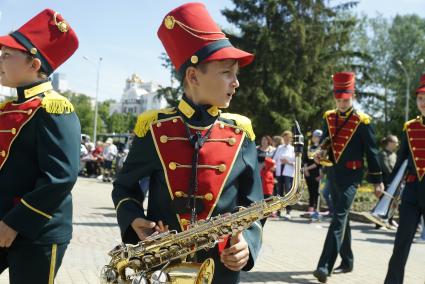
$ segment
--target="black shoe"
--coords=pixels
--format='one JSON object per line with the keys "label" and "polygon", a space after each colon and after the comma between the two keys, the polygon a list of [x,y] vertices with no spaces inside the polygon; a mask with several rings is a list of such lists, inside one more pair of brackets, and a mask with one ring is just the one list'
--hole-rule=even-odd
{"label": "black shoe", "polygon": [[327,277],[328,277],[327,273],[326,273],[322,270],[318,269],[313,272],[313,276],[317,278],[319,282],[324,283],[328,282],[327,281]]}
{"label": "black shoe", "polygon": [[341,265],[339,266],[333,270],[333,273],[337,274],[344,273],[348,273],[353,271],[353,266],[345,266]]}

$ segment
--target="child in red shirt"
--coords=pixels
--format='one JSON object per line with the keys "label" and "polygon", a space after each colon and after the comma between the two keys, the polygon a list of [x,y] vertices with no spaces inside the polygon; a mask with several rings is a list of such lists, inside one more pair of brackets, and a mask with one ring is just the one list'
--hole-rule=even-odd
{"label": "child in red shirt", "polygon": [[263,192],[264,198],[267,198],[273,195],[274,183],[274,173],[276,166],[275,167],[275,162],[272,158],[266,157],[265,160],[264,165],[261,171],[261,175]]}

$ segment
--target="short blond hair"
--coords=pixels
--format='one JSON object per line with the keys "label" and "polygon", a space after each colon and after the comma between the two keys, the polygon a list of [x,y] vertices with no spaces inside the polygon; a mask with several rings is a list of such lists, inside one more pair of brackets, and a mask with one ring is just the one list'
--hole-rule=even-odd
{"label": "short blond hair", "polygon": [[287,130],[283,132],[281,136],[283,137],[288,136],[292,137],[292,132],[288,130]]}

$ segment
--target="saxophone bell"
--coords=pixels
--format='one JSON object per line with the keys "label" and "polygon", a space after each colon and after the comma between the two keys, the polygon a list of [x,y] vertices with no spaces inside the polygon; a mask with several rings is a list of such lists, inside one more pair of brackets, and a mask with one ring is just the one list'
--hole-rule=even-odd
{"label": "saxophone bell", "polygon": [[102,269],[101,272],[100,279],[101,284],[116,283],[116,282],[118,279],[118,274],[114,269],[113,267],[109,265],[105,265]]}

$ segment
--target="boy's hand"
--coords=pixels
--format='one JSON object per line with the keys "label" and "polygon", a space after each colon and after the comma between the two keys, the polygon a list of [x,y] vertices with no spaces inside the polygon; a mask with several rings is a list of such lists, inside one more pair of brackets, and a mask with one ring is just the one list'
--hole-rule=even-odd
{"label": "boy's hand", "polygon": [[10,227],[5,223],[2,221],[0,221],[0,247],[7,248],[11,246],[17,235],[17,232]]}
{"label": "boy's hand", "polygon": [[240,271],[247,263],[249,259],[249,250],[248,245],[243,236],[241,231],[236,236],[232,236],[230,240],[230,247],[222,251],[221,256],[221,262],[229,269],[233,271]]}
{"label": "boy's hand", "polygon": [[158,224],[152,221],[142,218],[135,218],[131,224],[131,226],[134,230],[138,236],[140,240],[143,240],[154,233],[161,233],[167,231],[168,231],[168,225],[163,225],[162,221],[158,221]]}

